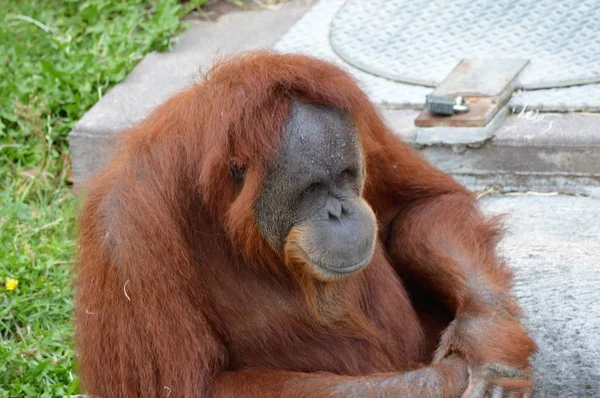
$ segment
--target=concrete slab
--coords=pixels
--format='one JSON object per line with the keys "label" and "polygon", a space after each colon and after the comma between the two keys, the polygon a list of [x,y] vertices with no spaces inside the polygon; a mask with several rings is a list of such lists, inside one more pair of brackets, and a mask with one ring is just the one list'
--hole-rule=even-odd
{"label": "concrete slab", "polygon": [[[471,147],[478,147],[490,139],[505,120],[509,111],[508,107],[504,105],[493,117],[488,124],[482,127],[455,127],[445,126],[415,127],[415,133],[414,144],[417,146],[443,145],[448,146],[465,145]],[[421,118],[424,115],[420,114]]]}
{"label": "concrete slab", "polygon": [[488,197],[480,201],[486,214],[506,214],[507,235],[500,245],[501,252],[515,272],[515,284],[514,291],[524,309],[525,323],[539,346],[539,353],[535,359],[537,387],[535,397],[600,397],[600,262],[600,199],[566,196],[542,196],[520,195]]}
{"label": "concrete slab", "polygon": [[556,89],[546,89],[527,91],[521,91],[513,95],[510,102],[511,107],[515,107],[519,109],[526,106],[530,109],[535,109],[545,112],[600,112],[600,84],[587,84],[587,85],[567,87]]}

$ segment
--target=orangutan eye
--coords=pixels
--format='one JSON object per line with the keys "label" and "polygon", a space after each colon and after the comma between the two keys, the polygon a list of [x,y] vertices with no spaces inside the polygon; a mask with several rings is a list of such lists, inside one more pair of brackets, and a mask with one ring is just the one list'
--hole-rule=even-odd
{"label": "orangutan eye", "polygon": [[235,185],[239,188],[243,186],[245,178],[246,172],[246,166],[242,164],[235,158],[231,158],[229,162],[229,169],[230,175]]}
{"label": "orangutan eye", "polygon": [[341,180],[346,180],[355,178],[356,174],[356,172],[354,169],[350,168],[345,168],[340,174],[338,178]]}
{"label": "orangutan eye", "polygon": [[306,187],[303,191],[303,195],[304,193],[306,195],[311,194],[320,190],[324,187],[324,184],[319,182],[315,182]]}

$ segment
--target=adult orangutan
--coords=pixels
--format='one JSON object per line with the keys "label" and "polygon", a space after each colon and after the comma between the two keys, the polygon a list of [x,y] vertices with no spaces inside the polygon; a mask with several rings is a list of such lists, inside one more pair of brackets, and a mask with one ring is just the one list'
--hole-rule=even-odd
{"label": "adult orangutan", "polygon": [[242,397],[419,396],[436,397],[483,396],[497,390],[515,397],[531,392],[529,356],[536,348],[518,319],[519,309],[509,291],[512,275],[494,253],[499,231],[494,221],[483,219],[470,192],[427,163],[389,131],[373,105],[345,72],[326,62],[304,56],[254,52],[218,63],[203,82],[171,98],[134,129],[124,134],[113,161],[93,181],[81,217],[81,240],[76,299],[76,337],[79,373],[85,390],[94,397]]}

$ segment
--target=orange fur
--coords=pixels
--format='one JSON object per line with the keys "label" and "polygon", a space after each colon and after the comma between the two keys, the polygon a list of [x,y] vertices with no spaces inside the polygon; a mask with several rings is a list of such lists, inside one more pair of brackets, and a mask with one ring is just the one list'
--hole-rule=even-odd
{"label": "orange fur", "polygon": [[[346,73],[331,64],[308,57],[261,51],[225,60],[211,70],[204,81],[171,98],[135,128],[122,135],[116,156],[92,182],[80,219],[81,232],[75,315],[79,375],[87,392],[103,397],[282,396],[319,396],[376,391],[410,392],[419,386],[429,386],[432,396],[455,396],[466,387],[466,364],[460,359],[408,372],[432,357],[441,331],[456,313],[475,308],[505,314],[503,324],[507,335],[490,344],[490,339],[480,335],[477,348],[448,336],[447,340],[474,358],[517,360],[523,366],[534,347],[516,320],[517,308],[508,294],[510,274],[494,257],[495,230],[475,210],[473,197],[454,181],[422,160],[412,149],[392,134],[364,93]],[[257,227],[252,207],[265,173],[265,163],[277,153],[292,98],[297,96],[308,102],[336,106],[350,114],[359,132],[368,175],[363,195],[376,214],[380,232],[373,259],[365,270],[342,281],[327,283],[304,280],[286,266],[300,261],[291,249],[287,261],[267,244]],[[228,160],[233,157],[247,168],[246,182],[239,193],[228,174]],[[439,290],[442,303],[421,305],[408,297],[407,288],[417,297],[425,291]],[[438,310],[445,314],[426,322],[427,313]],[[510,341],[511,335],[519,335],[522,340]]]}

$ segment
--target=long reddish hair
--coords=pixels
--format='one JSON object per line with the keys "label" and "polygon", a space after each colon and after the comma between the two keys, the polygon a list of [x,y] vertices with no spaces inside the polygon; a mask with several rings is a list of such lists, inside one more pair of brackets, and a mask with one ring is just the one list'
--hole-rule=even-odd
{"label": "long reddish hair", "polygon": [[[246,265],[267,267],[277,274],[282,258],[269,247],[256,226],[253,204],[262,183],[267,162],[277,153],[292,99],[298,97],[308,102],[340,108],[351,116],[359,133],[367,169],[365,196],[380,220],[393,215],[381,214],[391,202],[423,195],[464,191],[460,186],[426,163],[405,144],[395,138],[365,94],[348,74],[337,67],[314,58],[260,51],[218,62],[208,73],[204,81],[171,98],[136,127],[122,135],[114,159],[93,181],[80,218],[81,241],[76,300],[76,338],[80,359],[79,368],[85,382],[96,391],[110,391],[123,396],[150,396],[164,387],[148,381],[181,380],[179,393],[190,397],[209,388],[210,379],[197,380],[197,374],[213,375],[226,359],[217,343],[219,332],[209,318],[212,304],[203,286],[207,282],[200,265],[219,265],[224,251],[241,254]],[[240,191],[229,175],[231,159],[246,167],[245,183]],[[110,379],[112,373],[102,370],[106,365],[120,368],[119,380]],[[193,236],[204,235],[206,247],[192,248]],[[194,369],[178,369],[180,363],[193,364]],[[183,340],[187,349],[173,353]],[[427,190],[420,184],[426,180]],[[94,311],[110,309],[99,314]]]}

